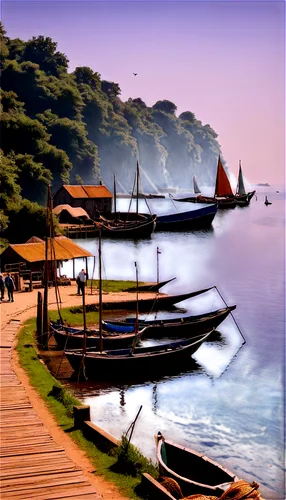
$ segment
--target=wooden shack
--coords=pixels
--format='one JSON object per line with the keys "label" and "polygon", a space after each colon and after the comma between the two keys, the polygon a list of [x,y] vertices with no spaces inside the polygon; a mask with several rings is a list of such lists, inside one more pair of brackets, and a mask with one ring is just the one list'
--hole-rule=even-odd
{"label": "wooden shack", "polygon": [[54,208],[53,207],[53,212],[58,216],[60,224],[88,224],[89,222],[93,223],[92,222],[87,212],[81,207],[72,207],[66,204],[58,205]]}
{"label": "wooden shack", "polygon": [[110,191],[103,185],[64,185],[53,195],[53,203],[54,207],[61,205],[69,205],[74,208],[79,207],[83,208],[91,218],[96,218],[100,212],[111,212],[112,208],[112,199],[113,197]]}
{"label": "wooden shack", "polygon": [[[1,253],[1,265],[2,271],[11,272],[9,271],[17,272],[21,275],[38,275],[38,279],[43,276],[45,261],[45,241],[37,241],[35,242],[29,242],[22,244],[11,244]],[[51,276],[54,272],[54,266],[59,269],[63,261],[73,260],[73,277],[75,280],[75,259],[84,258],[86,271],[88,271],[87,258],[93,256],[92,254],[64,236],[60,236],[48,241],[47,261],[51,264],[49,267]]]}

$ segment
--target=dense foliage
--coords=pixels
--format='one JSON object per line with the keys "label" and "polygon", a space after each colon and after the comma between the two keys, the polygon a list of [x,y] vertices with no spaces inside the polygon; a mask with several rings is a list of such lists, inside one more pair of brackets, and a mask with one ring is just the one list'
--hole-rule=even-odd
{"label": "dense foliage", "polygon": [[47,184],[51,184],[53,193],[64,183],[95,183],[102,181],[111,190],[115,173],[119,184],[127,193],[132,190],[137,157],[141,168],[142,191],[153,192],[155,187],[164,188],[175,186],[191,187],[193,174],[197,175],[199,182],[214,184],[215,173],[220,146],[216,134],[209,125],[203,125],[190,110],[176,117],[177,105],[167,100],[160,100],[149,108],[140,97],[123,102],[120,98],[121,91],[118,83],[102,80],[100,74],[85,66],[76,68],[74,72],[68,73],[68,57],[57,50],[57,43],[48,37],[38,36],[25,42],[19,39],[10,39],[0,22],[1,66],[1,178],[3,196],[0,207],[2,230],[12,232],[12,212],[29,211],[27,203],[23,205],[25,199],[43,205],[45,201]]}

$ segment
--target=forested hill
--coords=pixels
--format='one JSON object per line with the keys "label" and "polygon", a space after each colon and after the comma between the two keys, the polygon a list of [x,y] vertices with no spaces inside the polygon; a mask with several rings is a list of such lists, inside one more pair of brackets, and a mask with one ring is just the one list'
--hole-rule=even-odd
{"label": "forested hill", "polygon": [[53,192],[63,183],[81,183],[90,184],[102,181],[112,190],[113,174],[117,176],[118,182],[127,193],[132,190],[137,157],[142,171],[142,189],[147,192],[154,192],[154,187],[147,181],[148,177],[157,188],[175,187],[191,187],[192,175],[196,174],[200,183],[214,184],[215,173],[220,146],[217,140],[217,135],[209,125],[203,125],[190,110],[176,116],[176,104],[162,99],[149,108],[140,97],[123,102],[120,98],[121,89],[118,83],[102,80],[100,74],[87,67],[77,67],[73,73],[68,72],[68,57],[57,50],[57,43],[48,37],[38,36],[25,42],[19,39],[10,39],[1,24],[0,28],[1,46],[1,173],[2,188],[5,194],[1,201],[2,228],[7,224],[12,201],[14,210],[22,204],[24,199],[41,204],[45,203],[46,185],[51,182]]}

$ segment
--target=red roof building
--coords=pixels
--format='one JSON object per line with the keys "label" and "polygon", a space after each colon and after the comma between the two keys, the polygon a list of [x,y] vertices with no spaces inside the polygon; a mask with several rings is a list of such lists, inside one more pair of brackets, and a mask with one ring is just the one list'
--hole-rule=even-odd
{"label": "red roof building", "polygon": [[63,185],[55,194],[53,197],[53,203],[54,207],[61,205],[69,205],[74,208],[80,207],[86,211],[91,218],[95,218],[100,212],[111,212],[112,206],[112,199],[113,197],[109,190],[103,185]]}

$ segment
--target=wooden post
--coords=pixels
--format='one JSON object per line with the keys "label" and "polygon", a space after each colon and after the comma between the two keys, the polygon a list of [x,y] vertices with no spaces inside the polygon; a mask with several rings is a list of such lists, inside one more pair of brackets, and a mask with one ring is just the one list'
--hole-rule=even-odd
{"label": "wooden post", "polygon": [[74,406],[73,408],[74,422],[74,427],[78,429],[82,428],[83,424],[83,422],[88,421],[90,421],[90,406],[88,405],[82,405],[80,406]]}
{"label": "wooden post", "polygon": [[42,343],[43,327],[43,303],[42,294],[39,290],[37,300],[37,339],[40,344]]}
{"label": "wooden post", "polygon": [[75,279],[75,259],[74,258],[72,259],[73,263],[73,279]]}
{"label": "wooden post", "polygon": [[89,278],[88,273],[88,266],[87,257],[85,257],[85,261],[86,275],[86,280],[90,279]]}
{"label": "wooden post", "polygon": [[33,289],[32,276],[32,272],[30,269],[30,285],[29,286],[31,292]]}

